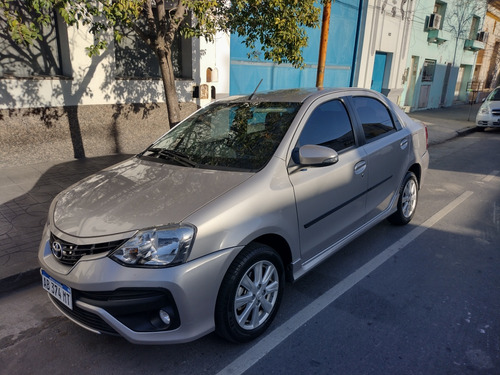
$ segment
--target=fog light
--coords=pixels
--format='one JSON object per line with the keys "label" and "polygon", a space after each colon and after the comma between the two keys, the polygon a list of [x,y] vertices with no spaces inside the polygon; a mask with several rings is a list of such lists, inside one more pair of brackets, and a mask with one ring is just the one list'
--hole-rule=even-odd
{"label": "fog light", "polygon": [[159,316],[161,320],[165,325],[169,326],[171,322],[171,319],[169,313],[164,310],[160,310],[159,312]]}

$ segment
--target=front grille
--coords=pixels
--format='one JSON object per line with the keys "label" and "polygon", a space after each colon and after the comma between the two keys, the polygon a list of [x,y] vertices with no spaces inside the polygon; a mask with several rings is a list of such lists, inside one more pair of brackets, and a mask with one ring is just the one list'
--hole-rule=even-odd
{"label": "front grille", "polygon": [[50,238],[50,243],[51,249],[54,249],[54,241],[60,245],[60,251],[56,257],[61,263],[68,265],[74,265],[83,255],[91,255],[104,253],[112,251],[119,247],[125,240],[114,241],[85,245],[78,245],[68,242],[62,240],[51,233]]}
{"label": "front grille", "polygon": [[67,307],[59,301],[50,295],[49,296],[52,302],[58,306],[58,308],[62,310],[64,314],[87,327],[94,329],[102,333],[105,333],[113,335],[118,335],[116,331],[107,324],[103,319],[96,315],[80,308],[74,304],[72,310]]}
{"label": "front grille", "polygon": [[492,109],[492,115],[495,116],[500,116],[500,109]]}

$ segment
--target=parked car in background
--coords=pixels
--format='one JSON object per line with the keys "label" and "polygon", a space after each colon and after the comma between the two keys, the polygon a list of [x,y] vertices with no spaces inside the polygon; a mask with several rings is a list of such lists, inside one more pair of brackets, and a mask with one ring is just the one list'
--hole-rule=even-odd
{"label": "parked car in background", "polygon": [[479,131],[483,131],[489,127],[493,127],[500,128],[500,87],[497,87],[486,97],[478,111],[476,118],[476,129]]}
{"label": "parked car in background", "polygon": [[249,97],[233,97],[213,103],[187,118],[138,155],[89,177],[59,194],[51,205],[39,250],[43,286],[54,304],[70,319],[91,331],[121,335],[133,343],[177,343],[191,341],[213,331],[230,341],[243,342],[256,338],[269,327],[279,308],[286,280],[296,280],[355,238],[386,218],[398,225],[410,223],[416,209],[419,189],[424,180],[429,162],[426,127],[413,120],[385,97],[374,91],[350,88],[346,89],[295,89],[253,94]]}

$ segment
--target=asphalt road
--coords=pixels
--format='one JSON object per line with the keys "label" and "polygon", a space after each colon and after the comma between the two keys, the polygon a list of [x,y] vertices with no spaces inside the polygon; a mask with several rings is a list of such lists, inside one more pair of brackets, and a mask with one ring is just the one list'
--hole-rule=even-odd
{"label": "asphalt road", "polygon": [[281,309],[270,331],[262,340],[243,345],[228,344],[213,334],[189,344],[166,346],[136,346],[116,337],[93,335],[61,317],[48,301],[40,286],[36,285],[0,298],[0,374],[249,374],[500,374],[500,173],[500,131],[486,131],[431,147],[431,167],[421,192],[416,217],[407,227],[396,227],[383,222],[339,252],[294,284],[287,284]]}

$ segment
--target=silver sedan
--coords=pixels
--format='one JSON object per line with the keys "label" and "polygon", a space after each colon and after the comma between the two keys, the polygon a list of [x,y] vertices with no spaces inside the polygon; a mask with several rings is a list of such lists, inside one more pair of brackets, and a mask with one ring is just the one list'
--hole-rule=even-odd
{"label": "silver sedan", "polygon": [[415,213],[419,189],[424,180],[429,161],[426,128],[411,119],[385,97],[373,91],[360,89],[296,89],[270,92],[216,102],[200,110],[179,124],[135,157],[93,175],[60,193],[52,203],[39,250],[43,287],[63,314],[86,329],[100,333],[118,334],[135,343],[177,343],[191,341],[213,331],[232,342],[244,342],[258,337],[269,327],[279,308],[286,280],[295,281],[356,237],[386,218],[398,225],[408,224]]}

